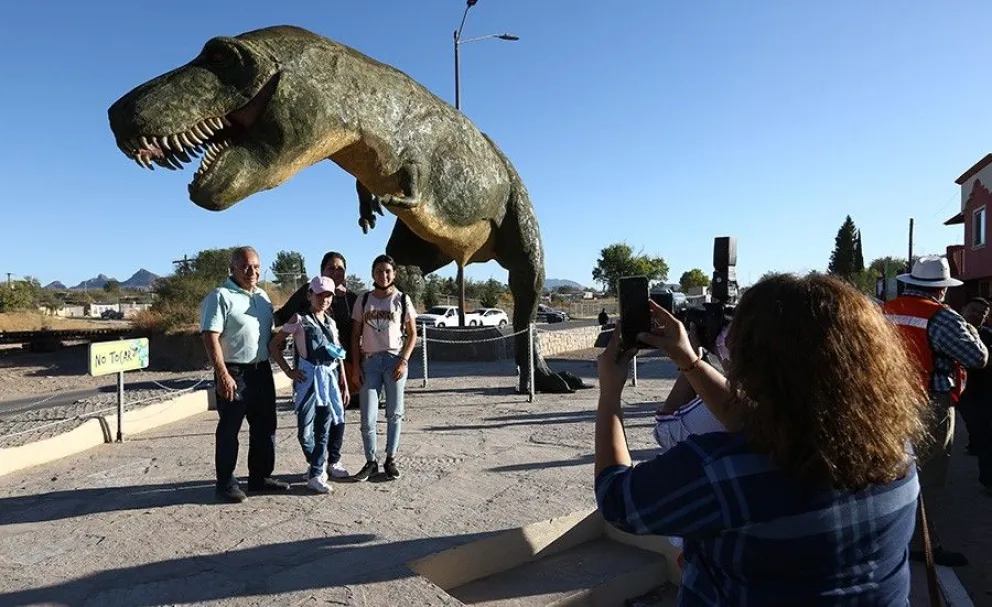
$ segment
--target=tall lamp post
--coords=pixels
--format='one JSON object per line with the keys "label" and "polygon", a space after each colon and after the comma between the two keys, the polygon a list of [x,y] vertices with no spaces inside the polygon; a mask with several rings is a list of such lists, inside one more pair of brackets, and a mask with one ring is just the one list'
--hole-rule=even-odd
{"label": "tall lamp post", "polygon": [[[453,32],[455,102],[455,108],[460,110],[460,74],[459,51],[460,45],[488,39],[496,39],[506,41],[515,41],[520,40],[518,36],[508,33],[485,35],[462,40],[461,36],[469,10],[477,4],[478,0],[466,0],[466,6],[458,29]],[[464,270],[462,264],[458,262],[457,271],[457,280],[459,291],[459,327],[465,327],[465,303]]]}

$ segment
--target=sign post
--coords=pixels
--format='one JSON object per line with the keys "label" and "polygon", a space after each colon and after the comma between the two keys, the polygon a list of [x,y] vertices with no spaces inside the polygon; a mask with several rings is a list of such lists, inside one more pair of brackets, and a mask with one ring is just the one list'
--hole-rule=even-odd
{"label": "sign post", "polygon": [[149,347],[147,338],[91,343],[89,347],[89,373],[92,377],[116,373],[118,390],[117,401],[118,410],[117,419],[117,442],[123,442],[124,384],[124,371],[147,368],[149,364]]}

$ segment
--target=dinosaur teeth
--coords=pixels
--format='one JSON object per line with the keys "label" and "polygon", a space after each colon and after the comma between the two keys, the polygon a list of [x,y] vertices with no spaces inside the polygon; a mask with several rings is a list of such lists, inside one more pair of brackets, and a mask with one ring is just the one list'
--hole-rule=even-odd
{"label": "dinosaur teeth", "polygon": [[187,133],[181,133],[178,137],[184,145],[184,146],[188,147],[192,147],[194,145],[190,139]]}
{"label": "dinosaur teeth", "polygon": [[181,150],[176,152],[175,153],[177,157],[184,163],[188,163],[192,161],[185,151]]}

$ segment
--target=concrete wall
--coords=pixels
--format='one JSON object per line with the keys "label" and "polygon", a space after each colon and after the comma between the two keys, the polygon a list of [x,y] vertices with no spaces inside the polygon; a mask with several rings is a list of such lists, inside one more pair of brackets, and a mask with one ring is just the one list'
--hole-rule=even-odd
{"label": "concrete wall", "polygon": [[563,330],[543,332],[539,330],[538,336],[542,354],[547,357],[556,355],[560,353],[590,348],[595,346],[602,329],[601,325],[594,325],[585,327]]}

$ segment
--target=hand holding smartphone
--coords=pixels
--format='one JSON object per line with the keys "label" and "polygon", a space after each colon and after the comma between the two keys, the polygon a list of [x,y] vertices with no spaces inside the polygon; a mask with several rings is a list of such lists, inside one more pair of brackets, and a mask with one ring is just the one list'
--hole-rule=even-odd
{"label": "hand holding smartphone", "polygon": [[637,340],[637,335],[642,332],[650,332],[651,324],[651,319],[649,303],[649,285],[647,276],[628,276],[620,278],[618,285],[618,300],[620,311],[620,345],[622,350],[627,350],[633,348],[651,348],[653,347]]}

